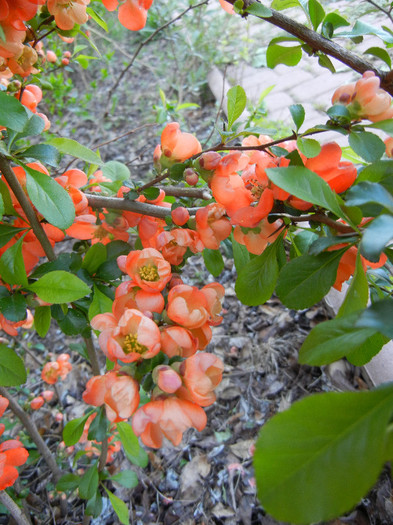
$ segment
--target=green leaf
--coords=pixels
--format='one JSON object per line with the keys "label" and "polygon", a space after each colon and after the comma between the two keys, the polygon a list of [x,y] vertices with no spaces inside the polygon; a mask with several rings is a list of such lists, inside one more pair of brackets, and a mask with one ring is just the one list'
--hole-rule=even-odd
{"label": "green leaf", "polygon": [[69,421],[65,426],[63,430],[63,439],[66,446],[71,446],[76,444],[80,439],[82,435],[84,428],[86,422],[90,415],[91,415],[92,411],[89,412],[89,413],[82,417]]}
{"label": "green leaf", "polygon": [[77,309],[69,308],[65,316],[61,319],[57,319],[58,324],[61,330],[67,335],[81,335],[85,337],[87,336],[84,330],[90,331],[85,314],[78,310]]}
{"label": "green leaf", "polygon": [[245,12],[256,16],[262,18],[267,18],[272,16],[272,13],[270,9],[260,3],[255,2],[250,5],[244,9]]}
{"label": "green leaf", "polygon": [[134,456],[138,456],[140,448],[139,442],[137,437],[133,431],[132,428],[128,422],[119,422],[116,426],[121,441],[126,454],[132,457]]}
{"label": "green leaf", "polygon": [[271,41],[267,49],[266,54],[266,58],[267,66],[272,69],[279,64],[284,64],[288,66],[294,66],[298,64],[301,59],[302,55],[302,49],[300,45],[284,46],[276,44]]}
{"label": "green leaf", "polygon": [[392,414],[393,386],[389,385],[374,391],[350,393],[329,393],[314,395],[294,404],[290,410],[277,414],[263,427],[256,445],[254,461],[259,499],[265,509],[277,519],[294,524],[320,522],[339,516],[350,510],[368,491],[376,480],[385,460],[385,442],[386,428]]}
{"label": "green leaf", "polygon": [[389,339],[378,332],[368,338],[364,343],[364,344],[357,348],[352,352],[348,352],[345,357],[351,363],[355,366],[363,366],[369,362],[373,357],[379,353],[382,348],[389,340]]}
{"label": "green leaf", "polygon": [[281,11],[279,10],[284,10],[292,7],[296,7],[300,6],[299,0],[273,0],[272,4],[271,5],[272,8]]}
{"label": "green leaf", "polygon": [[220,250],[214,250],[205,248],[203,251],[203,257],[207,270],[215,277],[219,275],[224,270],[225,264],[222,256]]}
{"label": "green leaf", "polygon": [[129,525],[129,511],[127,506],[121,499],[116,496],[111,492],[104,486],[104,488],[108,496],[114,510],[119,519],[120,523],[124,525]]}
{"label": "green leaf", "polygon": [[86,504],[85,513],[87,515],[96,518],[100,517],[101,514],[103,509],[103,502],[102,497],[99,490],[97,490],[93,496],[93,497],[88,500]]}
{"label": "green leaf", "polygon": [[393,325],[392,321],[393,317],[393,299],[386,299],[374,303],[366,310],[361,315],[355,325],[360,328],[370,328],[381,333],[390,339],[393,339]]}
{"label": "green leaf", "polygon": [[98,287],[94,284],[93,291],[94,289],[93,300],[91,303],[88,312],[88,317],[90,322],[93,317],[99,314],[110,312],[112,312],[112,306],[113,302],[110,298],[100,291]]}
{"label": "green leaf", "polygon": [[371,165],[367,166],[359,172],[356,182],[357,185],[360,182],[366,181],[373,182],[383,182],[387,181],[392,178],[393,164],[393,160],[379,160]]}
{"label": "green leaf", "polygon": [[56,485],[56,490],[65,492],[68,491],[72,491],[78,488],[80,481],[81,477],[75,474],[69,473],[64,475],[59,479],[59,480]]}
{"label": "green leaf", "polygon": [[96,417],[92,421],[89,428],[88,433],[88,440],[93,440],[102,443],[107,435],[108,421],[106,414],[105,408],[103,406],[98,409]]}
{"label": "green leaf", "polygon": [[321,4],[316,0],[309,0],[308,3],[308,10],[309,14],[314,30],[315,31],[316,31],[320,24],[324,19],[325,16],[325,12]]}
{"label": "green leaf", "polygon": [[99,478],[97,466],[97,462],[89,468],[84,474],[81,479],[79,485],[79,494],[81,498],[86,499],[93,498],[98,488]]}
{"label": "green leaf", "polygon": [[131,470],[124,470],[108,478],[112,481],[116,482],[125,487],[130,489],[134,488],[138,485],[139,481],[137,476],[135,472]]}
{"label": "green leaf", "polygon": [[337,318],[350,314],[367,306],[369,291],[367,278],[365,274],[359,252],[356,259],[356,265],[355,270],[345,297],[337,314]]}
{"label": "green leaf", "polygon": [[238,274],[241,270],[250,260],[250,255],[246,247],[235,240],[232,233],[231,240],[232,238],[232,245],[234,261],[235,267]]}
{"label": "green leaf", "polygon": [[116,161],[109,161],[102,166],[102,171],[104,176],[109,178],[113,181],[124,181],[130,179],[131,175],[129,168],[124,164],[120,162]]}
{"label": "green leaf", "polygon": [[352,38],[365,35],[374,35],[380,38],[385,42],[391,44],[393,43],[393,35],[383,29],[377,28],[371,25],[360,20],[358,20],[355,24],[352,30],[339,33],[336,33],[335,37],[343,37]]}
{"label": "green leaf", "polygon": [[20,385],[26,382],[26,371],[23,360],[17,355],[15,351],[8,347],[4,344],[0,344],[0,386],[15,386]]}
{"label": "green leaf", "polygon": [[247,99],[246,94],[244,90],[241,86],[235,86],[230,88],[227,94],[227,103],[228,125],[229,130],[236,120],[240,117],[244,110],[246,106]]}
{"label": "green leaf", "polygon": [[2,247],[6,244],[18,233],[26,230],[26,228],[17,228],[4,223],[0,224],[0,247]]}
{"label": "green leaf", "polygon": [[89,248],[83,260],[82,264],[82,268],[86,270],[91,276],[97,271],[101,264],[107,260],[107,250],[106,246],[101,243],[96,243]]}
{"label": "green leaf", "polygon": [[34,321],[34,326],[36,331],[39,336],[43,338],[48,332],[50,327],[51,321],[51,310],[50,306],[39,306],[35,308]]}
{"label": "green leaf", "polygon": [[360,251],[362,255],[372,262],[377,262],[386,245],[393,237],[393,215],[382,214],[371,222],[364,231],[362,239],[360,243]]}
{"label": "green leaf", "polygon": [[22,255],[23,236],[18,241],[7,249],[0,258],[0,274],[3,281],[9,284],[19,284],[26,287],[28,283],[24,262]]}
{"label": "green leaf", "polygon": [[159,188],[154,187],[150,187],[143,190],[143,195],[149,200],[153,200],[157,199],[160,194],[160,192]]}
{"label": "green leaf", "polygon": [[299,309],[307,308],[322,300],[336,280],[337,269],[340,261],[345,249],[320,254],[316,256],[303,255],[290,261],[288,264],[283,267],[279,275],[276,292],[280,299],[288,308]]}
{"label": "green leaf", "polygon": [[311,158],[315,157],[319,154],[321,150],[321,146],[319,142],[313,139],[299,137],[297,140],[297,145],[300,152],[304,154],[307,158]]}
{"label": "green leaf", "polygon": [[359,183],[348,190],[346,197],[346,202],[347,206],[360,206],[367,203],[374,203],[383,206],[393,214],[393,197],[381,184],[365,181]]}
{"label": "green leaf", "polygon": [[369,54],[378,58],[379,58],[388,65],[388,66],[390,70],[392,66],[391,59],[388,53],[385,49],[378,47],[371,47],[364,51],[364,54]]}
{"label": "green leaf", "polygon": [[368,129],[369,128],[376,129],[384,130],[383,131],[392,136],[393,134],[393,119],[386,119],[388,120],[384,120],[371,124],[367,124]]}
{"label": "green leaf", "polygon": [[45,126],[45,122],[39,115],[31,113],[27,110],[30,116],[23,129],[23,131],[17,134],[16,139],[17,140],[24,137],[40,135],[43,131]]}
{"label": "green leaf", "polygon": [[26,171],[26,188],[29,196],[32,202],[37,209],[45,218],[48,222],[61,229],[65,229],[69,227],[73,224],[75,217],[75,208],[71,198],[65,189],[53,179],[45,174],[31,168],[25,165],[22,166]]}
{"label": "green leaf", "polygon": [[90,288],[80,279],[77,276],[65,271],[60,270],[48,273],[44,275],[34,283],[29,286],[28,289],[36,293],[40,299],[46,302],[58,304],[72,302],[82,298],[91,292]]}
{"label": "green leaf", "polygon": [[58,152],[56,148],[47,144],[37,144],[26,149],[17,156],[22,157],[34,159],[53,167],[57,167],[59,160],[59,156]]}
{"label": "green leaf", "polygon": [[294,167],[289,166],[285,168],[272,168],[266,169],[266,174],[276,185],[299,198],[311,203],[325,208],[331,211],[340,218],[344,215],[339,205],[340,199],[324,180],[315,173],[303,167],[298,166]]}
{"label": "green leaf", "polygon": [[278,244],[282,242],[282,235],[276,241],[265,249],[262,254],[254,258],[240,270],[235,286],[235,290],[238,298],[242,303],[250,306],[254,306],[262,304],[270,298],[275,288],[279,272],[279,268],[277,258],[277,250]]}
{"label": "green leaf", "polygon": [[[339,236],[331,236],[327,237],[320,237],[315,240],[310,247],[307,253],[311,255],[318,255],[324,251],[331,246],[334,246],[338,244],[342,243],[343,238]],[[356,242],[359,239],[356,237],[345,237],[345,242],[348,243]],[[306,253],[304,251],[301,253]]]}
{"label": "green leaf", "polygon": [[318,52],[318,63],[320,66],[325,68],[329,70],[330,72],[334,73],[337,71],[336,70],[332,62],[329,57],[325,54],[320,52],[319,54]]}
{"label": "green leaf", "polygon": [[305,340],[299,352],[299,362],[313,366],[322,366],[333,362],[349,354],[354,353],[366,343],[377,331],[369,328],[359,328],[354,325],[359,317],[359,311],[348,315],[321,323],[315,326]]}
{"label": "green leaf", "polygon": [[86,12],[104,31],[108,32],[108,28],[107,24],[103,18],[92,8],[91,7],[87,7]]}
{"label": "green leaf", "polygon": [[383,141],[376,135],[372,133],[368,132],[351,132],[349,136],[349,144],[355,153],[356,153],[368,162],[373,162],[379,160],[385,152],[385,145]]}
{"label": "green leaf", "polygon": [[1,109],[0,116],[0,125],[17,132],[22,132],[28,120],[28,114],[25,107],[13,96],[5,94],[4,92],[0,92],[0,105]]}
{"label": "green leaf", "polygon": [[4,317],[8,320],[12,322],[18,322],[26,319],[26,297],[19,293],[15,293],[10,296],[6,297],[2,297],[0,300],[0,311]]}
{"label": "green leaf", "polygon": [[289,108],[293,120],[296,126],[296,129],[299,130],[303,123],[305,118],[305,112],[304,107],[300,104],[292,104]]}
{"label": "green leaf", "polygon": [[99,165],[97,166],[102,166],[104,163],[98,155],[88,148],[80,144],[76,141],[72,139],[64,138],[52,138],[46,143],[56,147],[59,152],[65,154],[81,159],[89,163]]}

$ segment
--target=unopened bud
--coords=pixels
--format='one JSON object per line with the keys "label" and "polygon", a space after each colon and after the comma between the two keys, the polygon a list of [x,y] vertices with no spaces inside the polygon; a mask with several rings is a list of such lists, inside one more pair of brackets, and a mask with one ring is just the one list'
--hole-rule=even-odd
{"label": "unopened bud", "polygon": [[199,177],[198,173],[193,169],[192,168],[188,168],[184,171],[184,175],[183,175],[185,180],[190,186],[194,186],[198,183]]}

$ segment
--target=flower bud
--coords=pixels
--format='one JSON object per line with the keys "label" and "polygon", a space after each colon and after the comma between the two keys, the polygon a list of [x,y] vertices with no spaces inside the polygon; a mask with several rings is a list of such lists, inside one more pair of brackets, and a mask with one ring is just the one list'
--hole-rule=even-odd
{"label": "flower bud", "polygon": [[184,171],[184,175],[183,175],[185,180],[190,186],[194,186],[198,183],[199,177],[198,173],[193,169],[192,168],[188,168]]}
{"label": "flower bud", "polygon": [[174,224],[178,226],[182,226],[187,223],[190,217],[188,210],[184,207],[178,207],[171,211],[171,216]]}
{"label": "flower bud", "polygon": [[156,367],[153,371],[152,376],[154,381],[163,392],[170,393],[174,393],[182,385],[182,381],[179,375],[170,367],[166,365],[161,365]]}

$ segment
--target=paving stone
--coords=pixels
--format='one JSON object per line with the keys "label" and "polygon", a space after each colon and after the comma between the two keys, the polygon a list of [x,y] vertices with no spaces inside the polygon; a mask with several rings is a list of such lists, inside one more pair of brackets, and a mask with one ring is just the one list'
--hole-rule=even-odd
{"label": "paving stone", "polygon": [[271,92],[270,94],[266,96],[265,100],[268,111],[273,112],[278,109],[285,108],[289,107],[294,102],[292,98],[287,94],[282,92],[278,93]]}
{"label": "paving stone", "polygon": [[290,93],[297,101],[305,100],[314,101],[315,97],[322,96],[327,93],[331,97],[334,91],[339,87],[351,81],[351,75],[345,73],[333,75],[330,73],[317,76],[312,79],[290,89]]}

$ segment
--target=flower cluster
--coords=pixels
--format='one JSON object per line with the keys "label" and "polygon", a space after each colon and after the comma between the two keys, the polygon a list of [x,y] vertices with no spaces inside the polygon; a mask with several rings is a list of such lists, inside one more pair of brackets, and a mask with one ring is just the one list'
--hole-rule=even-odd
{"label": "flower cluster", "polygon": [[[202,408],[211,405],[215,399],[214,390],[221,380],[223,364],[219,358],[204,351],[212,336],[211,327],[219,324],[222,320],[220,314],[224,288],[218,283],[209,284],[200,289],[184,284],[171,285],[173,277],[170,264],[161,253],[151,247],[140,250],[131,251],[129,255],[119,257],[119,266],[130,279],[122,283],[117,289],[111,313],[99,314],[92,319],[91,324],[94,329],[99,331],[99,345],[109,360],[115,363],[115,369],[102,376],[93,377],[87,384],[83,399],[93,406],[104,406],[109,420],[114,423],[132,418],[133,429],[147,446],[160,447],[164,436],[178,445],[185,429],[192,426],[200,430],[206,425],[206,416]],[[150,364],[152,387],[151,401],[139,409],[139,372],[146,362]],[[151,363],[160,353],[165,364],[155,366]],[[127,363],[132,364],[131,375],[120,367]]]}

